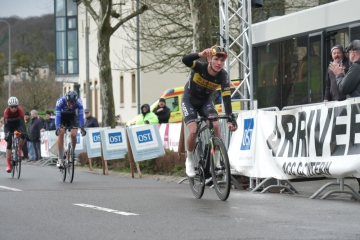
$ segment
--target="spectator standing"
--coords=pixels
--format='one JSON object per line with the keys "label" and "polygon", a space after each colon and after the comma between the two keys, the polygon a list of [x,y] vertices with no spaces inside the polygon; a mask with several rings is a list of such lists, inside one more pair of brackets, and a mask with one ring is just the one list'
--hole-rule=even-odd
{"label": "spectator standing", "polygon": [[[95,117],[91,116],[91,113],[89,109],[85,109],[84,111],[85,115],[85,119],[84,128],[88,128],[99,127],[99,125],[97,119]],[[90,158],[88,158],[89,162],[89,169],[92,170],[92,159]]]}
{"label": "spectator standing", "polygon": [[166,105],[165,99],[160,97],[158,105],[153,111],[157,116],[160,124],[164,123],[168,123],[169,122],[170,114],[170,110]]}
{"label": "spectator standing", "polygon": [[[360,40],[353,40],[346,48],[346,52],[348,55],[349,59],[352,63],[352,64],[345,76],[345,72],[341,64],[330,64],[330,68],[336,76],[337,85],[340,93],[345,94],[347,98],[356,97],[360,97]],[[359,194],[360,192],[360,178],[357,179],[359,186]]]}
{"label": "spectator standing", "polygon": [[[28,151],[28,155],[29,159],[26,161],[29,162],[34,161],[35,159],[35,154],[32,142],[31,142],[29,138],[26,142]],[[30,139],[30,135],[31,121],[29,112],[25,112],[24,117],[24,119],[26,130],[28,134],[28,135]]]}
{"label": "spectator standing", "polygon": [[85,109],[84,111],[85,115],[85,121],[84,128],[100,127],[99,126],[97,119],[91,115],[91,113],[89,109]]}
{"label": "spectator standing", "polygon": [[[326,77],[326,84],[324,102],[333,101],[333,100],[337,101],[341,101],[346,99],[346,95],[343,94],[339,91],[336,80],[336,77],[333,71],[332,72],[329,67]],[[345,74],[348,72],[349,68],[349,59],[345,56],[342,45],[335,45],[331,50],[332,60],[331,64],[335,64],[342,65]]]}
{"label": "spectator standing", "polygon": [[46,111],[46,119],[44,120],[43,129],[42,127],[41,132],[48,131],[56,130],[55,119],[51,118],[51,113],[50,111]]}
{"label": "spectator standing", "polygon": [[157,124],[159,120],[156,114],[152,112],[150,112],[150,106],[147,104],[143,104],[141,107],[141,113],[139,117],[136,122],[136,125],[151,124]]}
{"label": "spectator standing", "polygon": [[38,114],[36,110],[32,110],[31,113],[32,121],[31,119],[30,136],[30,141],[32,142],[34,151],[35,153],[35,161],[39,160],[41,159],[40,142],[40,130],[41,130],[43,125],[42,121],[38,118]]}

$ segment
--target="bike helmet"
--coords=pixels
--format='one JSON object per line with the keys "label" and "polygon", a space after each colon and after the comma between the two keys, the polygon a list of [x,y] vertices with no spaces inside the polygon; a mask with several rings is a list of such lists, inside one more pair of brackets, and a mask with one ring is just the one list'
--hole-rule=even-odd
{"label": "bike helmet", "polygon": [[78,97],[77,93],[73,91],[68,91],[70,92],[67,92],[65,97],[67,102],[72,103],[70,104],[74,104],[78,98]]}
{"label": "bike helmet", "polygon": [[212,56],[217,56],[221,57],[220,56],[225,58],[225,60],[228,56],[227,52],[226,52],[225,48],[219,46],[215,46],[217,47],[212,48]]}
{"label": "bike helmet", "polygon": [[17,98],[15,97],[10,97],[8,100],[8,106],[15,106],[19,105],[19,102]]}

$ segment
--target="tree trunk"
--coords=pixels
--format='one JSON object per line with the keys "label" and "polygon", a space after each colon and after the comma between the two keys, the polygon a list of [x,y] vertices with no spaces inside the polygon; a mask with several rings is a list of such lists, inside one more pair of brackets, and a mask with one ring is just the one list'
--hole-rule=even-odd
{"label": "tree trunk", "polygon": [[111,69],[110,52],[109,43],[112,32],[109,30],[107,31],[106,27],[102,27],[104,28],[98,30],[98,50],[97,57],[99,69],[99,74],[100,84],[102,103],[102,126],[111,126],[111,128],[115,128],[115,110],[113,93],[112,78]]}

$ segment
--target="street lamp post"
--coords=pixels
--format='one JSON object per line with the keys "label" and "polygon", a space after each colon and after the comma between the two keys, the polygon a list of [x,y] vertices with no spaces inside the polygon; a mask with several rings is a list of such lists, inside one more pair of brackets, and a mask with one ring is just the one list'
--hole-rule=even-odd
{"label": "street lamp post", "polygon": [[10,25],[7,21],[3,20],[0,19],[0,22],[4,22],[8,25],[9,29],[9,59],[8,70],[9,72],[8,71],[9,78],[8,76],[9,87],[8,91],[9,97],[10,99],[11,95],[11,30]]}

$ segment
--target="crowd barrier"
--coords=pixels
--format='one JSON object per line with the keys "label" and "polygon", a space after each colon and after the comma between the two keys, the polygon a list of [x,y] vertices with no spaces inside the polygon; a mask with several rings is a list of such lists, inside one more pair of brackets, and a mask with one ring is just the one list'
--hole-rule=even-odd
{"label": "crowd barrier", "polygon": [[[86,129],[87,135],[82,138],[79,128],[77,135],[77,140],[75,150],[75,158],[81,153],[86,151],[89,158],[101,157],[105,160],[109,160],[123,158],[128,151],[132,148],[132,156],[135,161],[141,161],[157,157],[165,154],[164,149],[178,151],[179,140],[181,132],[181,123],[172,123],[169,124],[133,126],[129,128],[119,126],[114,129],[107,128],[90,128]],[[57,144],[57,137],[54,131],[41,132],[41,152],[42,160],[37,162],[37,165],[47,166],[56,163],[58,151]],[[6,149],[6,143],[4,139],[4,132],[0,132],[0,152],[5,153]]]}
{"label": "crowd barrier", "polygon": [[[339,102],[331,102],[313,105],[306,105],[280,111],[267,111],[261,110],[241,111],[238,116],[237,122],[239,126],[238,130],[232,135],[228,151],[231,164],[237,174],[264,179],[271,178],[286,180],[297,178],[308,178],[317,177],[338,178],[337,182],[329,185],[340,185],[340,191],[334,191],[325,197],[336,192],[348,193],[360,200],[360,195],[349,184],[344,184],[343,179],[347,177],[360,177],[360,98],[354,98]],[[314,194],[311,198],[315,197],[328,186],[324,186],[320,191]],[[343,186],[349,187],[351,192],[344,191]]]}

